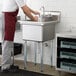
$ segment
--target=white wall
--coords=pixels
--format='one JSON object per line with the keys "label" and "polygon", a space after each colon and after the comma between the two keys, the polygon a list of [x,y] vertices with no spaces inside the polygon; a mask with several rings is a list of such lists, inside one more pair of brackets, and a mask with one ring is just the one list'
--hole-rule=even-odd
{"label": "white wall", "polygon": [[[45,9],[51,11],[61,11],[61,22],[58,24],[57,24],[55,29],[56,33],[59,32],[72,31],[76,32],[76,0],[29,0],[28,3],[31,8],[39,10],[41,6],[43,6],[44,4]],[[44,64],[48,64],[51,65],[51,62],[50,59],[51,61],[50,57],[51,51],[53,51],[53,55],[52,53],[53,59],[53,64],[52,65],[55,66],[55,61],[56,53],[55,55],[56,49],[55,44],[56,46],[55,39],[52,41],[47,42],[49,46],[45,47],[44,48]],[[28,61],[30,61],[34,62],[34,43],[32,42],[28,42],[28,46],[27,44],[28,48],[27,46],[28,50]],[[41,54],[39,49],[37,47],[37,63],[40,63],[40,54]],[[21,14],[22,16],[22,13]]]}
{"label": "white wall", "polygon": [[0,1],[0,12],[1,14],[2,5],[2,1]]}

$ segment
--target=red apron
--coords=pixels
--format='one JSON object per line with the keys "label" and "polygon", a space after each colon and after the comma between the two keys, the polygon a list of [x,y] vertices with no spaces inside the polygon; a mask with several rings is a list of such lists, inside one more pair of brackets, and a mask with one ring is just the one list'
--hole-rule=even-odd
{"label": "red apron", "polygon": [[2,12],[4,13],[4,17],[5,21],[4,21],[5,23],[4,28],[5,26],[4,33],[4,40],[13,41],[14,39],[15,30],[17,19],[18,10],[14,11],[16,12]]}

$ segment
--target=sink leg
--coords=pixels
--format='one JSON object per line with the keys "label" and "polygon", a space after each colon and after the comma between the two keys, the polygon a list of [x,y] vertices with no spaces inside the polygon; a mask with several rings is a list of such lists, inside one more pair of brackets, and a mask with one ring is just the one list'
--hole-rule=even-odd
{"label": "sink leg", "polygon": [[36,53],[37,51],[37,46],[36,42],[34,42],[34,46],[35,58],[34,57],[35,61],[35,65],[36,65],[36,61],[37,57]]}
{"label": "sink leg", "polygon": [[51,61],[51,67],[53,64],[53,58],[52,60],[53,56],[53,40],[51,40],[51,54],[50,52],[51,58],[50,57]]}
{"label": "sink leg", "polygon": [[43,43],[41,41],[40,45],[41,43],[41,72],[43,72]]}
{"label": "sink leg", "polygon": [[27,57],[27,41],[24,41],[23,50],[24,48],[23,52],[24,50],[24,69],[26,69]]}

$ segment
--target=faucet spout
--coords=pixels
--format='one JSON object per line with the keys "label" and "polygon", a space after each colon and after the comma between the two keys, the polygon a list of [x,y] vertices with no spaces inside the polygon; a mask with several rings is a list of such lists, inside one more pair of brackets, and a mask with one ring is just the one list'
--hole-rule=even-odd
{"label": "faucet spout", "polygon": [[40,9],[42,11],[43,17],[45,14],[45,9],[43,5]]}

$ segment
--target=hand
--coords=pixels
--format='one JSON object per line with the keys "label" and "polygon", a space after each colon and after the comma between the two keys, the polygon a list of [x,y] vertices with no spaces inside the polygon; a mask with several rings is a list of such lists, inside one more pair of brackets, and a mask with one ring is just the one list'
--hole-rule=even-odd
{"label": "hand", "polygon": [[34,21],[38,21],[38,16],[34,16]]}
{"label": "hand", "polygon": [[40,15],[40,12],[36,11],[34,11],[35,16],[36,15]]}
{"label": "hand", "polygon": [[[32,12],[35,14],[34,19],[34,21],[38,21],[38,18],[40,16],[40,13],[37,11]],[[39,16],[38,16],[38,15],[39,15]]]}

